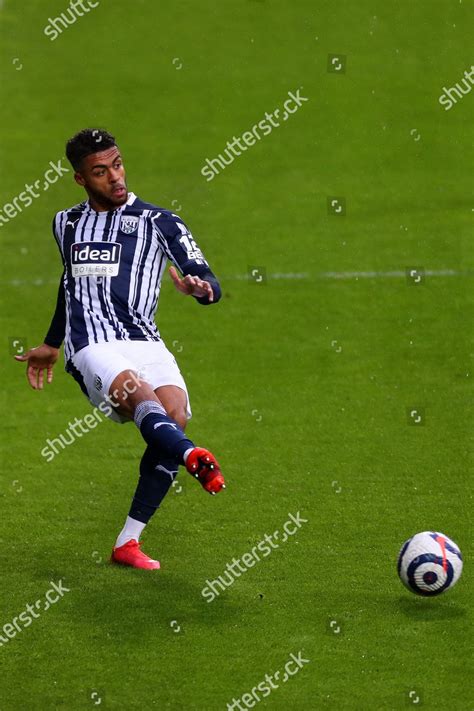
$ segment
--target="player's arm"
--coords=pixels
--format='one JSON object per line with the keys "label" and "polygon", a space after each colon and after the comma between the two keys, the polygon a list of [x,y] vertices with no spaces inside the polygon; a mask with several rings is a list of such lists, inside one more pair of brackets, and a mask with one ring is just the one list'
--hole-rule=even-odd
{"label": "player's arm", "polygon": [[44,371],[46,371],[46,379],[49,384],[53,379],[53,367],[59,356],[59,350],[65,335],[66,316],[63,274],[59,284],[56,308],[47,334],[42,345],[32,349],[23,355],[15,356],[15,359],[22,362],[27,361],[27,369],[26,373],[28,381],[33,389],[42,389],[44,381]]}
{"label": "player's arm", "polygon": [[191,233],[180,219],[175,220],[176,215],[171,219],[167,216],[162,218],[158,216],[152,222],[158,238],[173,265],[169,270],[171,278],[178,291],[187,295],[192,295],[200,304],[207,305],[219,301],[221,294],[219,282],[211,270],[202,252],[196,243]]}

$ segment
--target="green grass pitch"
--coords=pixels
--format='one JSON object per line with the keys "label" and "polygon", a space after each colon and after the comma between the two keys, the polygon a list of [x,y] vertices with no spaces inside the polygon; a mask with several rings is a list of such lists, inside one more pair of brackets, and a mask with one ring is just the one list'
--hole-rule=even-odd
{"label": "green grass pitch", "polygon": [[[89,404],[59,363],[53,384],[41,393],[31,391],[11,351],[42,342],[54,307],[61,262],[49,228],[54,212],[84,199],[70,171],[0,227],[2,307],[2,427],[0,636],[12,635],[0,648],[0,711],[103,708],[218,711],[225,708],[369,710],[415,708],[462,711],[473,707],[470,685],[472,576],[472,319],[473,315],[472,180],[474,90],[448,109],[438,102],[443,90],[460,82],[472,63],[473,2],[449,0],[294,0],[181,0],[103,0],[54,39],[44,34],[48,21],[68,9],[66,0],[2,1],[0,9],[0,210],[39,178],[64,155],[64,141],[83,126],[98,125],[114,132],[123,151],[130,189],[143,198],[180,212],[223,283],[221,304],[206,310],[176,292],[166,277],[157,318],[162,335],[178,359],[189,388],[194,415],[187,431],[217,454],[228,481],[227,491],[212,499],[184,471],[144,536],[144,550],[162,561],[158,574],[109,566],[108,555],[130,505],[143,443],[135,427],[103,422],[47,463],[40,453],[47,440],[65,432],[69,422],[90,412]],[[422,530],[441,530],[460,544],[466,563],[458,586],[436,599],[419,599],[401,587],[394,565],[403,540]],[[307,522],[209,603],[201,593],[203,587],[298,512]],[[212,159],[297,92],[307,100],[210,181],[200,174],[207,158]],[[68,592],[16,633],[7,625],[61,580]],[[292,654],[308,660],[284,682],[284,668]]]}

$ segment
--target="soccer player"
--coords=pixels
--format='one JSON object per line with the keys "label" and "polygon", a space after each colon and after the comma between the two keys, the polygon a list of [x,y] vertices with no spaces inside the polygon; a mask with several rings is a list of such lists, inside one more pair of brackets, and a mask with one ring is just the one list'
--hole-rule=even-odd
{"label": "soccer player", "polygon": [[168,272],[177,290],[204,305],[216,303],[221,295],[220,286],[192,235],[181,219],[169,211],[141,200],[128,190],[122,158],[114,137],[104,130],[84,128],[66,143],[66,154],[75,172],[74,179],[87,192],[88,200],[57,213],[53,221],[53,233],[61,253],[64,269],[60,282],[55,313],[43,344],[15,359],[27,362],[27,379],[34,389],[43,389],[45,370],[47,383],[52,383],[53,371],[63,340],[66,370],[77,382],[92,404],[117,422],[135,421],[147,445],[139,466],[139,480],[125,524],[116,541],[111,560],[116,563],[147,569],[157,569],[161,564],[140,550],[140,534],[161,503],[173,482],[180,463],[196,477],[206,491],[214,495],[226,486],[217,461],[209,451],[196,446],[183,432],[191,413],[187,389],[174,357],[165,347],[154,320],[162,278],[168,259],[173,263]]}

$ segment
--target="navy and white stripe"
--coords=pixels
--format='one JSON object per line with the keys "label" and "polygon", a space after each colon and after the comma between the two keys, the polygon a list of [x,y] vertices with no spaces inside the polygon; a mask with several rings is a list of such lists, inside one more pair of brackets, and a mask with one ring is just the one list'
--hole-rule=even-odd
{"label": "navy and white stripe", "polygon": [[[72,355],[89,344],[120,340],[160,340],[160,335],[154,319],[164,270],[168,258],[185,274],[201,274],[210,268],[186,226],[177,215],[139,199],[130,192],[127,203],[114,211],[96,212],[87,201],[66,210],[58,212],[53,222],[53,232],[62,256],[64,267],[64,284],[66,308],[65,357],[68,362]],[[78,269],[89,270],[87,274],[76,276]],[[83,263],[76,264],[78,259],[85,259]]]}

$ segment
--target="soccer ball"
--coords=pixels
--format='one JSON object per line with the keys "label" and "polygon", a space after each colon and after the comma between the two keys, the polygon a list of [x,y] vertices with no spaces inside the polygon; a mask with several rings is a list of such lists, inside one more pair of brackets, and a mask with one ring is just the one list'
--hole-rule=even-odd
{"label": "soccer ball", "polygon": [[402,582],[410,591],[423,596],[435,596],[454,586],[461,574],[463,565],[460,549],[451,539],[439,532],[425,531],[415,535],[403,544],[398,557],[398,574]]}

